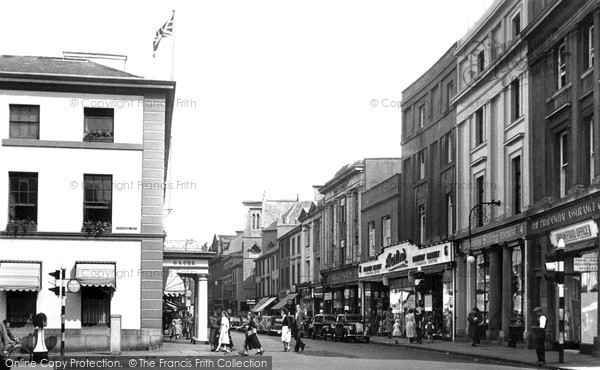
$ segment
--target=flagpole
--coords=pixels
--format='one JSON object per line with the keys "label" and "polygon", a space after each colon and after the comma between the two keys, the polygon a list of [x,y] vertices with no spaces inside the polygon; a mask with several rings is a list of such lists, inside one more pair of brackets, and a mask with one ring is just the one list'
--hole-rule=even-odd
{"label": "flagpole", "polygon": [[172,28],[172,45],[171,64],[171,73],[170,77],[171,81],[175,81],[174,65],[175,45],[175,24],[174,22],[175,10],[172,10],[172,21],[173,19]]}

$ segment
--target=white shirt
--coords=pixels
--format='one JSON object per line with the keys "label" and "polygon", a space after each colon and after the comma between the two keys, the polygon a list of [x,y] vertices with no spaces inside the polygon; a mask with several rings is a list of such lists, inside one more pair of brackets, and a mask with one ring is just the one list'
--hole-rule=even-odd
{"label": "white shirt", "polygon": [[546,319],[545,315],[542,314],[539,318],[539,326],[541,329],[545,329],[546,327]]}

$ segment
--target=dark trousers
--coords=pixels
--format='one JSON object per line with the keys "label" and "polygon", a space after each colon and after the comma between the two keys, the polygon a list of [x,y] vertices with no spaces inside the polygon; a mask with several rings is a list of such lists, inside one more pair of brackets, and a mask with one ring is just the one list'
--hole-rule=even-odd
{"label": "dark trousers", "polygon": [[545,363],[545,346],[546,334],[545,330],[536,330],[535,335],[536,335],[535,344],[538,361],[544,361]]}
{"label": "dark trousers", "polygon": [[417,343],[421,344],[422,342],[422,329],[419,327],[417,327],[416,330],[416,337],[415,339]]}
{"label": "dark trousers", "polygon": [[297,352],[299,351],[300,347],[304,347],[304,344],[302,340],[302,330],[296,330],[294,335],[295,341],[296,341],[294,350]]}

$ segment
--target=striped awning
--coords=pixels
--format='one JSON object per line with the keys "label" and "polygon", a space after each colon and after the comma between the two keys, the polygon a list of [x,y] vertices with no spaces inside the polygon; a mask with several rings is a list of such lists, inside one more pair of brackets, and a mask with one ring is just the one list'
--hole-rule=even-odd
{"label": "striped awning", "polygon": [[10,262],[0,262],[0,290],[9,291],[39,291],[41,288],[41,262],[18,262],[12,261]]}
{"label": "striped awning", "polygon": [[258,304],[253,307],[251,311],[254,312],[260,312],[263,310],[277,298],[275,297],[265,297],[267,298],[263,298]]}
{"label": "striped awning", "polygon": [[299,293],[291,293],[293,294],[289,294],[285,297],[273,307],[272,308],[273,310],[277,310],[282,308],[286,305],[288,300],[291,300],[295,298],[298,294]]}
{"label": "striped awning", "polygon": [[95,287],[103,287],[116,288],[116,281],[115,277],[116,268],[116,264],[112,262],[107,263],[99,262],[76,262],[75,271],[75,278],[79,281],[82,286]]}
{"label": "striped awning", "polygon": [[170,270],[166,281],[164,290],[163,294],[166,296],[177,297],[181,296],[185,294],[185,285],[183,281],[179,275],[174,270]]}

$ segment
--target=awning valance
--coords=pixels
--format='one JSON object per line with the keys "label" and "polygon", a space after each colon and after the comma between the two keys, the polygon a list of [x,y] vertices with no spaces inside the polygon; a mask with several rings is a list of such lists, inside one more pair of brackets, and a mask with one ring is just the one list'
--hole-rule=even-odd
{"label": "awning valance", "polygon": [[164,290],[163,294],[166,296],[177,297],[181,296],[185,294],[185,285],[183,281],[179,275],[174,270],[170,270],[166,281]]}
{"label": "awning valance", "polygon": [[275,297],[265,297],[267,298],[263,298],[258,304],[253,307],[251,311],[254,312],[260,312],[263,310],[277,298]]}
{"label": "awning valance", "polygon": [[299,293],[291,293],[293,294],[289,294],[285,297],[273,307],[272,308],[273,310],[277,310],[282,308],[286,305],[288,300],[291,300],[295,298],[298,294]]}
{"label": "awning valance", "polygon": [[82,286],[92,287],[103,287],[116,288],[116,267],[115,263],[91,262],[77,262],[75,268],[75,278],[79,281]]}
{"label": "awning valance", "polygon": [[19,262],[11,261],[9,262],[0,262],[0,290],[9,291],[39,291],[41,288],[41,262]]}

